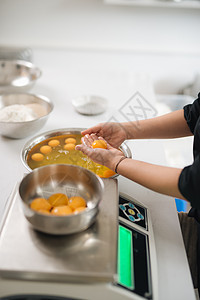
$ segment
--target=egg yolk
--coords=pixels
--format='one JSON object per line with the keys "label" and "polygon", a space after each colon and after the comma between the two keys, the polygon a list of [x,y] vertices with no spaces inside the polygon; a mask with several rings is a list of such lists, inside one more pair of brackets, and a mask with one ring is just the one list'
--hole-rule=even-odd
{"label": "egg yolk", "polygon": [[65,144],[64,147],[65,150],[74,150],[75,148],[75,144],[71,143],[67,143],[69,144]]}
{"label": "egg yolk", "polygon": [[73,196],[75,197],[71,197],[69,200],[69,204],[68,204],[72,210],[74,210],[79,207],[86,207],[87,203],[86,203],[85,199],[79,196]]}
{"label": "egg yolk", "polygon": [[51,211],[49,210],[53,207],[52,206],[45,198],[35,198],[31,203],[30,205],[31,209],[38,211],[42,210],[49,211]]}
{"label": "egg yolk", "polygon": [[103,140],[95,140],[92,144],[92,148],[100,148],[107,149],[107,143]]}
{"label": "egg yolk", "polygon": [[107,170],[105,170],[102,177],[104,178],[108,178],[115,175],[116,173],[113,171],[109,169]]}
{"label": "egg yolk", "polygon": [[50,146],[46,145],[45,145],[40,148],[40,152],[44,154],[49,154],[52,150],[52,148]]}
{"label": "egg yolk", "polygon": [[65,194],[61,193],[54,193],[56,194],[52,194],[48,199],[48,203],[49,201],[50,205],[55,207],[60,206],[67,205],[68,203],[68,198]]}
{"label": "egg yolk", "polygon": [[50,140],[48,143],[49,146],[54,147],[58,146],[60,143],[60,141],[55,139],[54,140]]}
{"label": "egg yolk", "polygon": [[51,214],[58,216],[65,216],[73,213],[71,208],[69,206],[65,205],[66,206],[61,206],[55,207],[52,209]]}
{"label": "egg yolk", "polygon": [[77,214],[85,210],[87,208],[85,207],[78,207],[74,210],[74,214]]}
{"label": "egg yolk", "polygon": [[65,143],[68,144],[76,144],[76,139],[74,138],[67,138],[66,140],[65,138]]}
{"label": "egg yolk", "polygon": [[38,161],[38,162],[43,160],[44,159],[44,155],[40,153],[36,153],[31,156],[32,160],[37,161]]}

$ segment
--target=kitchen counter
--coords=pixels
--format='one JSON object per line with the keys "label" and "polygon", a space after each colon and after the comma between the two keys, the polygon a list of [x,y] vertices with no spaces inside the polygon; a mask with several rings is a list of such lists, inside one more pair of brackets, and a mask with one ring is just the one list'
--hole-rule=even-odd
{"label": "kitchen counter", "polygon": [[[128,58],[122,54],[112,55],[112,53],[98,52],[82,52],[74,51],[35,49],[33,53],[34,55],[34,62],[42,71],[42,76],[30,92],[44,95],[50,98],[54,103],[54,110],[46,124],[38,133],[58,128],[79,127],[83,128],[88,127],[100,122],[105,122],[110,120],[121,121],[126,121],[123,115],[119,113],[121,108],[132,95],[138,92],[140,96],[144,97],[153,106],[155,100],[148,77],[136,82],[131,64],[128,66]],[[175,203],[174,199],[151,191],[145,188],[120,176],[118,179],[119,191],[127,193],[148,207],[151,215],[155,239],[155,244],[157,253],[159,286],[158,291],[160,300],[181,299],[179,300],[195,299],[193,288],[177,215]],[[0,136],[0,176],[1,180],[0,213],[1,218],[5,210],[6,202],[16,183],[21,180],[25,172],[28,172],[21,161],[20,153],[24,145],[30,138],[18,140],[10,139]],[[162,165],[166,163],[162,141],[150,140],[151,141],[144,140],[142,141],[130,141],[127,143],[131,150],[134,158]],[[72,98],[87,94],[93,94],[105,97],[108,101],[108,106],[104,114],[93,116],[86,116],[78,114],[74,109],[71,102]],[[141,84],[145,79],[145,85]]]}

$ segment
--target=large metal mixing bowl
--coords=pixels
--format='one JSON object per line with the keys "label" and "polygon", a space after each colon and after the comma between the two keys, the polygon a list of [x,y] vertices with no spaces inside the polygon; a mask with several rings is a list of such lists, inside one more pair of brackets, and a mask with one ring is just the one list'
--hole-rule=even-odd
{"label": "large metal mixing bowl", "polygon": [[[57,235],[70,234],[80,232],[88,228],[96,219],[98,212],[98,207],[103,195],[104,185],[102,180],[92,172],[84,168],[78,166],[58,164],[56,165],[50,165],[38,168],[34,170],[23,178],[19,187],[19,193],[22,203],[24,214],[29,223],[37,230],[45,233]],[[31,209],[29,205],[34,198],[41,197],[47,198],[54,193],[65,193],[68,197],[75,196],[81,196],[87,201],[87,208],[83,211],[77,214],[73,214],[65,216],[58,216],[42,214]]]}
{"label": "large metal mixing bowl", "polygon": [[20,92],[15,94],[6,94],[0,95],[0,109],[13,105],[38,105],[40,108],[40,114],[42,115],[35,119],[30,121],[16,122],[12,122],[0,121],[0,134],[12,138],[17,139],[24,138],[30,136],[34,134],[42,128],[45,124],[49,116],[53,109],[53,104],[51,100],[44,96],[26,93],[21,94]]}
{"label": "large metal mixing bowl", "polygon": [[[61,128],[63,129],[59,129],[46,132],[30,139],[24,146],[21,152],[21,158],[26,168],[30,171],[32,171],[27,162],[27,158],[30,150],[37,144],[47,139],[52,137],[70,134],[79,134],[80,136],[81,132],[86,128]],[[119,147],[126,157],[131,158],[132,156],[130,149],[126,144],[127,143],[122,143],[120,147]],[[113,178],[118,176],[118,174],[117,174],[113,176],[111,177]]]}

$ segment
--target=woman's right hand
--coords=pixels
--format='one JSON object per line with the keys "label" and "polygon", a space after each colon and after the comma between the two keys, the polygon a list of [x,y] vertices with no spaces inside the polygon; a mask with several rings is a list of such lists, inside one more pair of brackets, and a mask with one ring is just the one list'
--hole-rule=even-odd
{"label": "woman's right hand", "polygon": [[109,144],[115,148],[118,148],[128,137],[128,133],[125,126],[125,123],[105,122],[107,123],[101,123],[95,126],[85,130],[81,132],[84,136],[88,134],[90,134],[88,135],[94,134],[98,137],[103,137]]}

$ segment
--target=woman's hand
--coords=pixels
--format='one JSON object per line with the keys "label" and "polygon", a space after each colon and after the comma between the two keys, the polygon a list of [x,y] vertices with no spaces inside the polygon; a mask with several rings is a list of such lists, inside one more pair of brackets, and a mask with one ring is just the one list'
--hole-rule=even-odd
{"label": "woman's hand", "polygon": [[124,155],[121,151],[117,149],[112,147],[111,145],[107,143],[107,149],[97,148],[93,149],[92,147],[92,143],[96,140],[101,139],[103,140],[103,138],[98,136],[94,134],[88,135],[90,134],[86,134],[82,139],[82,144],[76,146],[76,150],[80,150],[95,162],[99,164],[103,165],[114,171],[115,171],[115,167],[118,162]]}
{"label": "woman's hand", "polygon": [[82,135],[84,135],[84,136],[88,134],[91,135],[91,134],[95,134],[97,138],[99,137],[103,137],[110,145],[116,148],[118,148],[128,137],[128,132],[124,123],[106,122],[108,123],[101,123],[95,126],[90,128],[83,131],[82,130]]}

